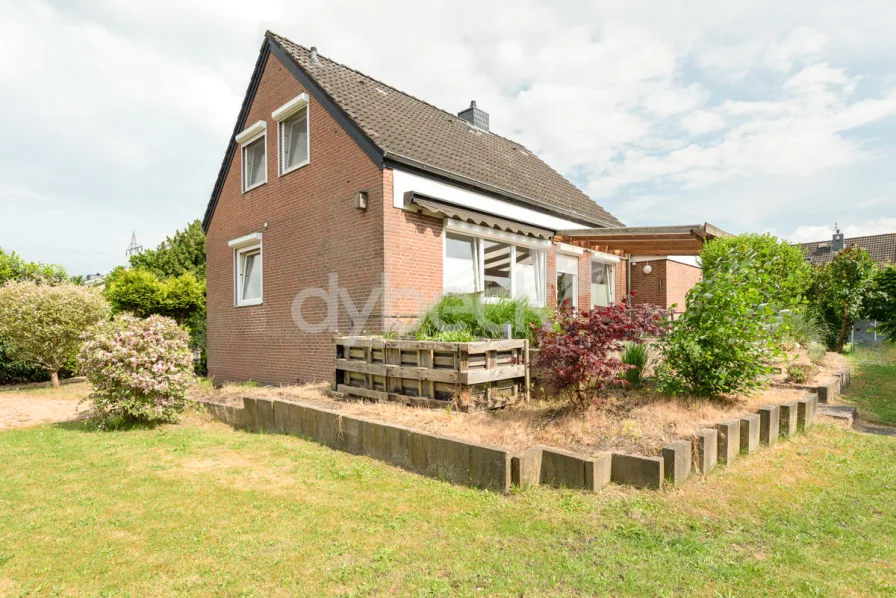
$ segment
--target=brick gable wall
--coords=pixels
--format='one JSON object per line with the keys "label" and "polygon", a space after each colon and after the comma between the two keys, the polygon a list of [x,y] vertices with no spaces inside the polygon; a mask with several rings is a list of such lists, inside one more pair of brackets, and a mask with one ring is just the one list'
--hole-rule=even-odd
{"label": "brick gable wall", "polygon": [[[334,354],[330,331],[314,333],[300,331],[292,315],[294,299],[305,288],[328,290],[330,272],[338,274],[338,284],[346,289],[360,310],[374,288],[379,288],[383,266],[383,174],[312,96],[309,107],[310,164],[280,177],[277,168],[277,125],[270,113],[305,91],[274,55],[269,57],[246,122],[267,121],[268,183],[243,194],[241,190],[241,158],[238,150],[229,168],[221,195],[207,234],[208,282],[208,371],[217,383],[239,379],[281,384],[332,379]],[[263,234],[263,305],[234,307],[234,253],[227,242],[257,231]],[[302,315],[310,323],[321,322],[327,313],[322,299],[307,300]],[[337,318],[339,331],[349,331],[349,313],[340,301]],[[363,211],[353,208],[354,195],[362,189],[368,192],[368,209]],[[382,323],[375,316],[368,324],[376,329]],[[383,312],[379,301],[373,313]]]}

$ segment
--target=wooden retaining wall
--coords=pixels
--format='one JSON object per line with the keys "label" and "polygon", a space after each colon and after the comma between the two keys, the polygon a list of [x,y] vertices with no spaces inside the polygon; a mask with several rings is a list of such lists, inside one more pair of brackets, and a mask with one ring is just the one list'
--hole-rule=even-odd
{"label": "wooden retaining wall", "polygon": [[408,405],[441,408],[449,405],[461,411],[472,411],[502,407],[529,398],[529,342],[523,339],[497,340],[463,343],[389,339],[365,337],[342,337],[334,339],[336,351],[336,382],[333,388],[338,392],[359,397],[400,402]]}

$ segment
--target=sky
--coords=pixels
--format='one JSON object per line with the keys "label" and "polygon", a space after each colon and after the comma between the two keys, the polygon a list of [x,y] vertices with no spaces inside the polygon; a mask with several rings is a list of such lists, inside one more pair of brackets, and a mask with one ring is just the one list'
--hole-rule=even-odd
{"label": "sky", "polygon": [[795,242],[828,239],[836,222],[847,236],[896,232],[896,5],[887,0],[857,1],[641,2],[547,1],[307,2],[204,0],[156,0],[152,2],[0,0],[0,185],[0,247],[29,259],[62,264],[73,274],[104,272],[123,262],[132,231],[144,247],[153,247],[204,212],[264,35],[269,29],[453,113],[475,101],[490,114],[492,130],[527,146],[629,226],[709,222],[732,233],[768,231]]}

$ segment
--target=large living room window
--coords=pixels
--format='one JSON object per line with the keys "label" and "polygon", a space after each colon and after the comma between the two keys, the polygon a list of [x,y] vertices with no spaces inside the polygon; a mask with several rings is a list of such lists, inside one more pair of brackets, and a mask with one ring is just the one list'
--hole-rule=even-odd
{"label": "large living room window", "polygon": [[309,119],[308,114],[308,95],[303,93],[272,113],[272,117],[278,122],[279,174],[283,175],[310,163]]}
{"label": "large living room window", "polygon": [[266,137],[266,121],[258,121],[236,136],[236,141],[240,144],[242,160],[242,191],[246,192],[267,182]]}
{"label": "large living room window", "polygon": [[235,305],[239,307],[262,304],[263,298],[262,238],[260,233],[254,233],[229,242],[229,246],[234,249],[235,297]]}
{"label": "large living room window", "polygon": [[487,299],[502,297],[527,298],[535,305],[543,306],[545,302],[545,250],[497,239],[485,238],[457,232],[446,232],[443,265],[443,292],[449,294],[480,293]]}

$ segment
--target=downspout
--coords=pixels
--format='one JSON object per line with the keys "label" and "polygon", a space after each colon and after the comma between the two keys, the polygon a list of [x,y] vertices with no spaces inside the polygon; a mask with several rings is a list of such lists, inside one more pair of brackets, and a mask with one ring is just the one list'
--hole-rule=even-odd
{"label": "downspout", "polygon": [[626,258],[627,265],[626,288],[626,299],[629,300],[631,296],[631,283],[632,265],[631,254],[627,254],[627,260]]}

